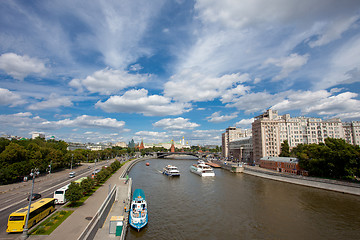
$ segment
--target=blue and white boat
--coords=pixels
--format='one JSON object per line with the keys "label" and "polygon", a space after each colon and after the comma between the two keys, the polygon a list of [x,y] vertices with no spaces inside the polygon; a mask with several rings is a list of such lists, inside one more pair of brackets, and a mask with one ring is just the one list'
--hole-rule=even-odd
{"label": "blue and white boat", "polygon": [[147,203],[145,199],[145,194],[143,190],[141,189],[135,189],[132,200],[131,205],[130,211],[129,220],[130,225],[139,231],[140,231],[141,228],[145,227],[148,222]]}
{"label": "blue and white boat", "polygon": [[180,173],[177,167],[172,165],[167,165],[163,170],[163,174],[164,174],[168,176],[180,176]]}

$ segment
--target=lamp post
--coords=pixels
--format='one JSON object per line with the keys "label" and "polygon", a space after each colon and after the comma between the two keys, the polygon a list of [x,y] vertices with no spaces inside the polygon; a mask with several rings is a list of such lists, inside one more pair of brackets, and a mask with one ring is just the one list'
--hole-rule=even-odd
{"label": "lamp post", "polygon": [[32,199],[33,192],[34,186],[35,177],[39,174],[38,168],[34,168],[36,169],[32,169],[30,175],[33,178],[32,185],[31,193],[29,199],[28,211],[27,212],[25,225],[23,230],[22,239],[27,239],[28,235],[28,223],[30,210]]}
{"label": "lamp post", "polygon": [[74,154],[72,154],[71,169],[72,172],[72,168],[73,158]]}

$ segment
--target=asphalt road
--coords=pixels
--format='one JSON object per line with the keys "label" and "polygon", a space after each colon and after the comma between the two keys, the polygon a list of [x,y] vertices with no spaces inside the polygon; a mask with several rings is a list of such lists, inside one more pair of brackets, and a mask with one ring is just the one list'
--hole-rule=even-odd
{"label": "asphalt road", "polygon": [[[28,206],[27,198],[31,191],[32,180],[31,179],[27,182],[19,183],[2,186],[0,188],[0,240],[11,239],[15,239],[19,237],[22,233],[6,233],[8,217],[11,213],[23,207]],[[53,173],[43,176],[41,176],[35,179],[34,189],[34,193],[40,193],[42,196],[42,198],[53,197],[53,192],[69,183],[78,179],[82,177],[91,175],[91,172],[94,170],[95,166],[94,164],[84,164],[72,170],[77,173],[74,178],[69,178],[70,169],[65,170],[60,172]],[[104,161],[96,164],[96,168],[100,168],[103,166],[111,164],[113,160],[108,161],[110,162]]]}

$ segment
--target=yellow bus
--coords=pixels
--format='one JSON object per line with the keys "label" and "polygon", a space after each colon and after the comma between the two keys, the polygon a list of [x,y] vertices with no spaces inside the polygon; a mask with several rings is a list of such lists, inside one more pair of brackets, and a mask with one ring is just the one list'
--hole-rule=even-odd
{"label": "yellow bus", "polygon": [[[31,204],[29,217],[28,224],[28,228],[30,228],[40,221],[52,212],[55,211],[55,199],[53,198],[43,198],[38,201]],[[8,220],[7,228],[6,232],[22,232],[24,227],[25,227],[26,218],[28,210],[28,206],[23,208],[22,208],[10,214]]]}

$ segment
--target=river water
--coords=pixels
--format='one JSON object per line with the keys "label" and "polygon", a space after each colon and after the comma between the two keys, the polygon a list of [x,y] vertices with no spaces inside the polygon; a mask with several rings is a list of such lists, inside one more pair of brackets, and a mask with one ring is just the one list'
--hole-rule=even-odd
{"label": "river water", "polygon": [[[204,178],[190,172],[189,167],[197,160],[181,159],[149,159],[150,166],[146,166],[145,162],[139,162],[132,168],[129,174],[133,181],[133,190],[140,187],[144,190],[148,204],[149,222],[147,226],[139,232],[131,228],[127,232],[126,240],[139,239],[267,239],[360,239],[360,197],[286,183],[266,179],[240,173],[235,174],[222,169],[215,169],[216,176]],[[168,163],[177,166],[181,173],[180,177],[174,178],[163,175],[161,171]]]}

